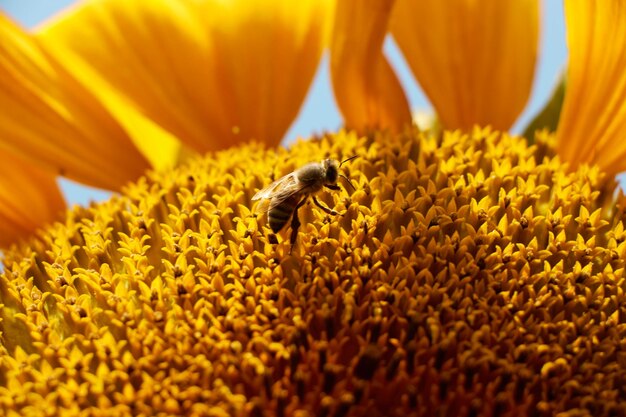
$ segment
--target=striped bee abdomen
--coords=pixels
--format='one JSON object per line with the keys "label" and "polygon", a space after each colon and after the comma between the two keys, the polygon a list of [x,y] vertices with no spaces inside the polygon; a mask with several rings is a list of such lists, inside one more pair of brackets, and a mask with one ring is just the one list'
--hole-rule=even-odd
{"label": "striped bee abdomen", "polygon": [[281,201],[275,204],[273,200],[271,203],[268,212],[268,219],[270,227],[274,233],[278,233],[286,224],[289,221],[302,197],[301,193],[296,193]]}

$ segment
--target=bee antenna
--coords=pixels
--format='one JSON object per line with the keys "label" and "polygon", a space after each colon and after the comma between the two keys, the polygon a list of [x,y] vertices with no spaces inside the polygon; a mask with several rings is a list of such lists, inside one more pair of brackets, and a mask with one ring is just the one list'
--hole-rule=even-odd
{"label": "bee antenna", "polygon": [[356,190],[356,189],[354,185],[352,183],[349,178],[342,174],[339,174],[340,177],[344,178],[347,182],[353,189],[355,192]]}
{"label": "bee antenna", "polygon": [[340,167],[345,163],[349,161],[358,157],[358,155],[354,155],[354,156],[348,158],[342,161],[339,166]]}

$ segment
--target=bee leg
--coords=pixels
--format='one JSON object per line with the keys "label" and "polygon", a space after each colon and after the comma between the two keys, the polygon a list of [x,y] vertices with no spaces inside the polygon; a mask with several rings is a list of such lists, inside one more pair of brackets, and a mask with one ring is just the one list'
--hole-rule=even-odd
{"label": "bee leg", "polygon": [[319,202],[315,196],[312,197],[315,204],[325,212],[330,215],[339,215],[341,214],[332,209],[331,209],[320,202]]}
{"label": "bee leg", "polygon": [[303,198],[298,204],[295,208],[293,214],[291,224],[291,228],[290,245],[291,243],[290,251],[290,255],[296,242],[297,237],[299,228],[301,224],[298,215],[298,211],[301,206],[305,204],[307,199]]}
{"label": "bee leg", "polygon": [[[342,187],[337,184],[325,184],[324,187],[325,187],[332,190],[339,191],[343,189],[343,190],[347,192],[347,189],[346,189]],[[340,175],[341,177],[345,179],[352,189],[356,191],[356,188],[348,178],[341,174]]]}

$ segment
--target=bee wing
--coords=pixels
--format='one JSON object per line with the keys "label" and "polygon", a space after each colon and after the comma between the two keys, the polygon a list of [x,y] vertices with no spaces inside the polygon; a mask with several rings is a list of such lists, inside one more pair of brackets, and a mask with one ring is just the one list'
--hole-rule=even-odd
{"label": "bee wing", "polygon": [[266,187],[258,191],[252,198],[252,200],[270,199],[282,191],[283,189],[293,187],[295,186],[297,182],[293,172],[287,175],[286,175],[275,181]]}
{"label": "bee wing", "polygon": [[258,213],[264,213],[269,209],[271,200],[272,207],[279,204],[284,200],[295,193],[300,192],[302,188],[296,180],[294,173],[291,173],[275,181],[268,186],[258,191],[252,198],[252,200],[261,200],[258,204],[255,211]]}
{"label": "bee wing", "polygon": [[255,213],[260,214],[266,213],[269,209],[270,204],[270,200],[268,199],[262,199],[262,200],[258,202],[254,210]]}

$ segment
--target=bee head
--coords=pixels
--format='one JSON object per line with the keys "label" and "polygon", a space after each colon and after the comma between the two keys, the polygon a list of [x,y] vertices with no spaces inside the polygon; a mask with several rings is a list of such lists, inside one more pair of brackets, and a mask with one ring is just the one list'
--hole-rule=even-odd
{"label": "bee head", "polygon": [[339,173],[338,171],[339,167],[339,163],[337,160],[329,159],[325,159],[322,163],[325,170],[325,182],[328,184],[336,184]]}

